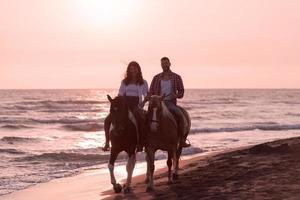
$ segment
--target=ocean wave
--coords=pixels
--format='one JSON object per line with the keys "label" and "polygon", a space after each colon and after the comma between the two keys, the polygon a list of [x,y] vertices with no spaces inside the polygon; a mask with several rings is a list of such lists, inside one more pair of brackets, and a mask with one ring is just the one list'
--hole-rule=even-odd
{"label": "ocean wave", "polygon": [[15,125],[7,124],[9,125],[5,125],[1,126],[1,128],[10,129],[29,129],[34,127],[23,125]]}
{"label": "ocean wave", "polygon": [[103,123],[85,123],[81,124],[72,124],[64,125],[63,128],[74,131],[85,131],[92,132],[99,131],[103,129]]}
{"label": "ocean wave", "polygon": [[296,105],[300,104],[300,101],[297,100],[293,101],[289,101],[279,100],[277,101],[271,101],[271,103],[280,104],[295,105]]}
{"label": "ocean wave", "polygon": [[288,113],[285,115],[289,116],[293,116],[297,117],[300,116],[300,113]]}
{"label": "ocean wave", "polygon": [[25,152],[20,150],[14,149],[0,149],[0,153],[4,153],[15,154],[25,154]]}
{"label": "ocean wave", "polygon": [[67,106],[55,105],[47,105],[43,106],[39,105],[32,106],[16,105],[15,104],[14,108],[11,108],[10,111],[14,111],[16,110],[19,112],[33,111],[44,112],[100,112],[104,110],[99,108],[94,108],[90,106],[81,106],[71,105]]}
{"label": "ocean wave", "polygon": [[182,151],[182,155],[191,155],[199,153],[202,153],[206,151],[200,148],[191,146],[192,147],[186,148],[185,147]]}
{"label": "ocean wave", "polygon": [[185,105],[190,105],[195,106],[200,105],[204,106],[205,105],[212,105],[227,104],[236,104],[240,102],[229,101],[225,101],[211,100],[198,100],[196,101],[183,101],[181,102]]}
{"label": "ocean wave", "polygon": [[29,111],[52,112],[100,112],[103,110],[99,107],[104,104],[108,104],[108,101],[102,101],[104,100],[99,101],[93,100],[56,100],[58,101],[52,100],[48,100],[46,101],[23,101],[12,103],[8,103],[8,104],[4,106],[4,110],[9,111],[18,111],[22,112]]}
{"label": "ocean wave", "polygon": [[12,110],[17,110],[21,111],[25,112],[23,111],[33,110],[37,110],[44,107],[40,106],[29,106],[31,107],[20,105],[15,105],[13,109],[12,107]]}
{"label": "ocean wave", "polygon": [[[44,153],[39,155],[25,156],[27,157],[17,158],[13,160],[15,161],[22,162],[41,161],[45,161],[64,162],[93,162],[93,161],[101,163],[101,162],[105,162],[109,159],[109,155],[107,154],[103,155],[99,154],[90,154],[76,153],[61,152],[57,153]],[[118,158],[122,156],[120,154],[120,156]],[[125,158],[125,154],[123,157]]]}
{"label": "ocean wave", "polygon": [[24,100],[39,100],[39,98],[33,97],[23,97]]}
{"label": "ocean wave", "polygon": [[10,110],[6,111],[8,110],[2,110],[0,107],[1,111],[0,109],[0,115],[9,116],[14,116],[27,113],[27,111],[25,110]]}
{"label": "ocean wave", "polygon": [[0,123],[13,124],[33,124],[37,123],[44,124],[68,124],[87,123],[92,123],[103,122],[103,118],[93,119],[81,119],[77,117],[70,117],[49,119],[43,119],[25,118],[14,118],[2,117],[4,118],[0,118]]}
{"label": "ocean wave", "polygon": [[31,119],[31,121],[44,124],[52,124],[59,123],[64,124],[87,123],[97,122],[101,119],[80,119],[76,117],[69,117],[71,118],[54,119]]}
{"label": "ocean wave", "polygon": [[29,119],[23,118],[15,118],[4,117],[0,118],[0,123],[14,124],[17,123],[25,123],[29,122]]}
{"label": "ocean wave", "polygon": [[[191,147],[186,148],[182,149],[182,153],[181,156],[191,155],[195,154],[202,153],[206,152],[207,150],[202,149],[198,147],[191,146]],[[159,150],[155,153],[155,160],[160,160],[167,159],[168,155],[169,154],[165,151]],[[139,161],[145,161],[145,152],[141,152],[143,153],[137,153],[136,155],[136,159]]]}
{"label": "ocean wave", "polygon": [[108,101],[98,100],[99,101],[95,100],[56,100],[58,101],[52,100],[46,100],[44,101],[27,101],[17,102],[17,104],[31,105],[44,104],[97,104],[108,103]]}
{"label": "ocean wave", "polygon": [[50,110],[39,110],[38,112],[54,113],[69,112],[85,112],[83,113],[92,112],[101,112],[104,110],[102,109],[52,109]]}
{"label": "ocean wave", "polygon": [[252,125],[236,127],[231,127],[213,128],[192,128],[190,131],[191,134],[202,133],[206,133],[225,132],[229,132],[248,131],[256,130],[269,131],[274,131],[293,130],[300,130],[300,124],[279,124],[269,125],[267,124],[263,125],[257,124],[259,125]]}
{"label": "ocean wave", "polygon": [[3,137],[0,140],[0,141],[12,144],[16,142],[37,142],[41,140],[40,138],[36,138],[22,137],[17,137],[11,136],[13,137],[7,136]]}
{"label": "ocean wave", "polygon": [[[46,162],[64,162],[85,163],[90,163],[97,164],[107,162],[109,158],[110,154],[91,153],[82,153],[81,149],[80,152],[57,152],[45,153],[37,155],[30,155],[25,157],[15,158],[14,161],[21,162],[33,162],[37,163]],[[196,147],[191,147],[183,150],[182,155],[190,155],[198,153],[203,153],[204,151],[203,149]],[[118,155],[118,159],[117,162],[120,162],[127,161],[127,155],[124,151]],[[165,159],[167,155],[167,153],[162,151],[158,151],[156,155],[156,159],[161,160],[161,159]],[[137,160],[142,161],[144,161],[145,157],[145,153],[143,152],[138,154],[137,155]]]}

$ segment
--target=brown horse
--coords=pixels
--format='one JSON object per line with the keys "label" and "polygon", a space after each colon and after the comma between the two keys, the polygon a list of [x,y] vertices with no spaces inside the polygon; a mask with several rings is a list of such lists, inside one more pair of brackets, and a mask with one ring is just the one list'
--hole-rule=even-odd
{"label": "brown horse", "polygon": [[[153,190],[153,175],[155,167],[154,162],[155,156],[155,152],[160,149],[160,150],[167,151],[168,155],[167,163],[168,169],[168,184],[172,183],[174,180],[178,178],[179,160],[182,150],[179,144],[180,142],[180,138],[178,132],[178,126],[176,121],[174,117],[170,112],[166,106],[163,99],[165,97],[154,95],[150,97],[147,115],[147,119],[148,131],[146,138],[147,143],[145,147],[146,151],[147,171],[146,178],[145,182],[147,183],[147,191]],[[187,111],[181,108],[185,117],[187,122],[184,134],[187,135],[190,130],[191,125],[191,121]],[[174,167],[173,177],[172,175],[172,163]]]}
{"label": "brown horse", "polygon": [[119,153],[125,151],[128,155],[128,162],[126,167],[127,173],[127,181],[124,187],[124,192],[126,193],[131,191],[131,186],[132,174],[135,166],[136,160],[136,147],[138,139],[137,129],[136,122],[131,111],[130,110],[125,100],[122,96],[118,96],[113,99],[108,95],[107,97],[111,104],[110,108],[111,124],[110,136],[112,147],[111,146],[110,157],[108,166],[110,173],[111,179],[111,183],[113,186],[115,192],[118,193],[122,191],[121,184],[117,183],[114,175],[114,164],[116,160]]}

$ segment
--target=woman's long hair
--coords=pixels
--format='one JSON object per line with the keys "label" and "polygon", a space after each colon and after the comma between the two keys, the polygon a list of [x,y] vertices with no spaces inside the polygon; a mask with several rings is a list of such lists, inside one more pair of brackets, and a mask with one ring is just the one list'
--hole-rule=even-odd
{"label": "woman's long hair", "polygon": [[132,78],[130,73],[129,71],[130,67],[136,67],[138,69],[137,78],[136,84],[140,85],[144,84],[144,82],[142,74],[140,65],[135,61],[133,61],[128,64],[124,79],[123,81],[127,86],[130,82]]}

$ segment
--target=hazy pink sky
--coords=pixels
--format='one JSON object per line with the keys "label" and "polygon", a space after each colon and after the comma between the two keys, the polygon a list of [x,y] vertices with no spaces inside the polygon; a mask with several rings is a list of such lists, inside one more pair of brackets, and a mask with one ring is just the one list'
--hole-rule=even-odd
{"label": "hazy pink sky", "polygon": [[132,60],[138,61],[142,67],[145,79],[150,83],[153,76],[161,71],[160,58],[167,55],[172,61],[172,70],[182,75],[186,88],[300,88],[300,0],[253,0],[249,1],[233,0],[156,0],[25,0],[0,0],[0,88],[118,88],[126,68],[126,64]]}

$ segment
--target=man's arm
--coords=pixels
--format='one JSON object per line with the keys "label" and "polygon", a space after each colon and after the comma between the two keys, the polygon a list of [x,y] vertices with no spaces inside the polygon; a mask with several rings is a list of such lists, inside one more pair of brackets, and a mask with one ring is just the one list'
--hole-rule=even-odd
{"label": "man's arm", "polygon": [[178,87],[177,90],[177,98],[183,98],[184,94],[184,87],[183,82],[181,76],[178,75],[177,77],[177,81],[176,79]]}
{"label": "man's arm", "polygon": [[156,80],[156,76],[154,76],[151,82],[149,92],[150,95],[154,95],[155,86]]}

